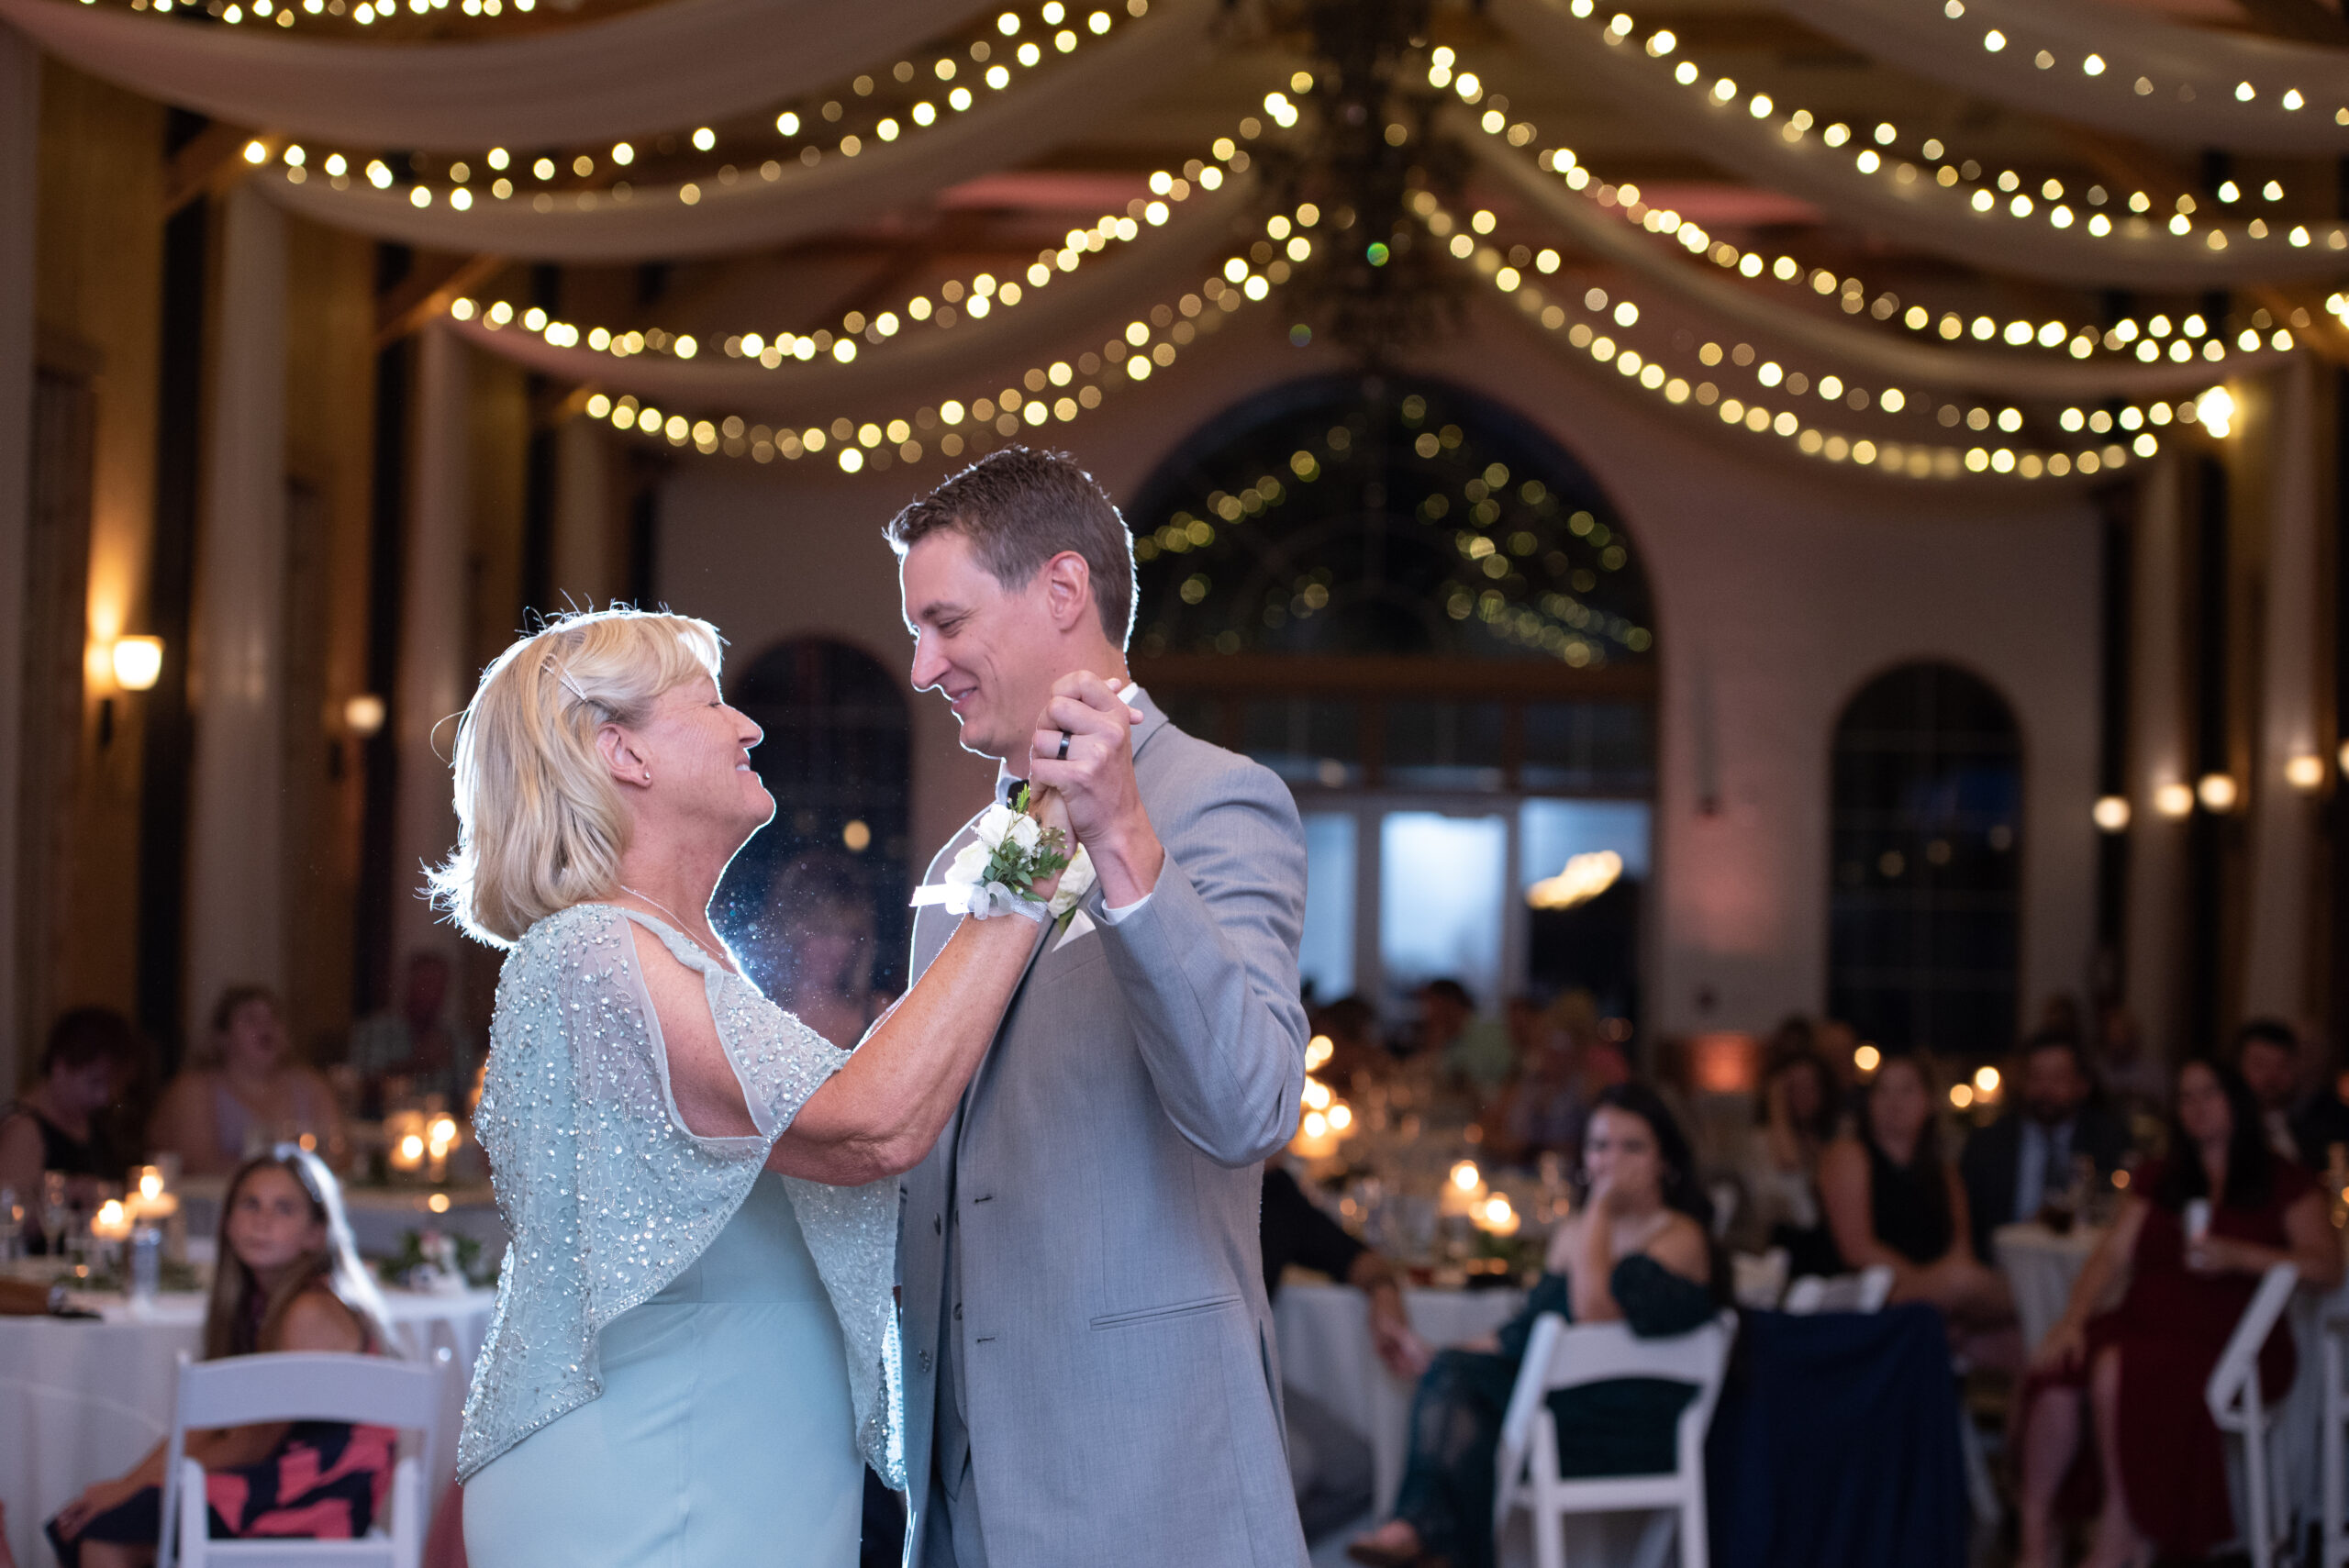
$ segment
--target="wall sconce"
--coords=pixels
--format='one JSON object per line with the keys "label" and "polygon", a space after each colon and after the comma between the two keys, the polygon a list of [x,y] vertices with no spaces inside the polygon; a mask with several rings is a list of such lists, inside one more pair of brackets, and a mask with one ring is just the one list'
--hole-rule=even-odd
{"label": "wall sconce", "polygon": [[2312,793],[2321,788],[2325,777],[2324,760],[2317,754],[2310,753],[2292,756],[2285,762],[2284,774],[2287,782],[2294,788],[2305,793]]}
{"label": "wall sconce", "polygon": [[2194,807],[2195,792],[2186,784],[2175,782],[2159,786],[2154,793],[2154,803],[2156,810],[2164,817],[2176,818],[2188,815]]}
{"label": "wall sconce", "polygon": [[163,658],[163,642],[160,637],[141,635],[121,637],[113,643],[109,652],[109,662],[116,682],[124,691],[141,692],[152,689],[159,682]]}
{"label": "wall sconce", "polygon": [[2232,809],[2237,801],[2238,792],[2235,781],[2230,774],[2215,772],[2204,775],[2198,784],[2196,794],[2203,806],[2212,814],[2225,814]]}
{"label": "wall sconce", "polygon": [[2126,829],[2132,818],[2132,805],[2124,795],[2108,795],[2099,797],[2093,805],[2091,815],[2096,827],[2105,834],[2119,834]]}
{"label": "wall sconce", "polygon": [[342,707],[343,724],[352,735],[362,739],[371,738],[381,731],[386,720],[387,713],[385,702],[381,696],[372,694],[361,694],[346,699]]}

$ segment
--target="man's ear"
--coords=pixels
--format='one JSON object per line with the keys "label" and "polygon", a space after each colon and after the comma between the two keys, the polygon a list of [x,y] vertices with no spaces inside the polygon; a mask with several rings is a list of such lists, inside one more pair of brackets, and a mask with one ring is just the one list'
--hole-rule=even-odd
{"label": "man's ear", "polygon": [[1052,558],[1042,568],[1042,583],[1047,610],[1056,628],[1063,632],[1075,630],[1084,616],[1093,612],[1089,566],[1083,557],[1074,551],[1063,551]]}

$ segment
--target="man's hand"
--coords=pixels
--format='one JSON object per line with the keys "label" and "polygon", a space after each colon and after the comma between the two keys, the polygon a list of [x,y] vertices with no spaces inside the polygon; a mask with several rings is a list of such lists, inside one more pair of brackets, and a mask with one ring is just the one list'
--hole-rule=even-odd
{"label": "man's hand", "polygon": [[1432,1351],[1410,1326],[1399,1289],[1391,1277],[1370,1290],[1368,1321],[1375,1352],[1391,1373],[1404,1381],[1416,1381],[1432,1360]]}
{"label": "man's hand", "polygon": [[1106,905],[1120,906],[1136,903],[1153,890],[1165,856],[1141,802],[1133,770],[1130,731],[1141,716],[1120,700],[1105,681],[1086,671],[1061,677],[1038,719],[1028,777],[1036,785],[1058,792],[1077,840],[1089,851]]}

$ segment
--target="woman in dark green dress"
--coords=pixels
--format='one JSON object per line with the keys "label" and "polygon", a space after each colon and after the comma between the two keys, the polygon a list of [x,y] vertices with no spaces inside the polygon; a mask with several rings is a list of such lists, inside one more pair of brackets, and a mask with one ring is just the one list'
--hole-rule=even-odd
{"label": "woman in dark green dress", "polygon": [[[1542,1276],[1520,1313],[1490,1340],[1439,1353],[1420,1382],[1412,1410],[1409,1456],[1394,1518],[1348,1548],[1353,1560],[1383,1568],[1443,1563],[1453,1568],[1489,1568],[1495,1555],[1491,1521],[1499,1430],[1536,1317],[1553,1311],[1575,1323],[1627,1322],[1636,1335],[1660,1337],[1689,1332],[1712,1318],[1722,1299],[1707,1224],[1709,1205],[1693,1178],[1689,1141],[1653,1089],[1637,1082],[1611,1086],[1598,1095],[1585,1140],[1584,1199],[1553,1238]],[[1691,1385],[1653,1379],[1622,1379],[1553,1392],[1547,1402],[1558,1423],[1561,1470],[1567,1477],[1650,1473],[1675,1467],[1677,1418],[1696,1391]]]}

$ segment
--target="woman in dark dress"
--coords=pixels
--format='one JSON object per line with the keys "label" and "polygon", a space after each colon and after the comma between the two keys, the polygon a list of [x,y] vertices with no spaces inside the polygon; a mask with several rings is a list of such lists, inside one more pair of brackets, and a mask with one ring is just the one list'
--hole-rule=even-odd
{"label": "woman in dark dress", "polygon": [[42,1173],[59,1171],[84,1186],[82,1197],[94,1203],[98,1183],[123,1181],[128,1161],[113,1134],[110,1114],[132,1084],[145,1051],[134,1025],[116,1011],[95,1006],[73,1009],[61,1016],[51,1029],[42,1059],[40,1078],[12,1104],[0,1108],[0,1188],[12,1190],[27,1208],[26,1239],[37,1249],[42,1242],[37,1210]]}
{"label": "woman in dark dress", "polygon": [[[1412,1410],[1409,1454],[1393,1519],[1349,1546],[1353,1560],[1383,1568],[1443,1562],[1453,1568],[1489,1568],[1495,1552],[1492,1530],[1496,1459],[1501,1426],[1536,1318],[1550,1311],[1575,1323],[1628,1322],[1633,1332],[1650,1338],[1688,1333],[1712,1318],[1722,1299],[1707,1226],[1709,1205],[1693,1177],[1691,1146],[1654,1090],[1636,1082],[1609,1086],[1596,1097],[1584,1144],[1585,1198],[1552,1240],[1543,1274],[1519,1315],[1488,1341],[1439,1353],[1420,1382]],[[1568,1477],[1651,1473],[1675,1467],[1678,1415],[1697,1391],[1690,1385],[1653,1379],[1622,1379],[1557,1391],[1547,1399],[1558,1429],[1561,1469]]]}
{"label": "woman in dark dress", "polygon": [[[1819,1163],[1821,1198],[1836,1251],[1846,1273],[1883,1264],[1893,1269],[1892,1303],[1924,1302],[1939,1307],[1957,1330],[1992,1329],[2012,1322],[2012,1300],[2003,1276],[1973,1257],[1965,1195],[1954,1162],[1944,1157],[1936,1124],[1936,1093],[1924,1063],[1913,1055],[1887,1056],[1865,1091],[1855,1130],[1827,1148]],[[2018,1346],[2008,1362],[2020,1362]]]}
{"label": "woman in dark dress", "polygon": [[[289,1144],[247,1162],[233,1175],[223,1201],[218,1262],[205,1327],[204,1359],[272,1351],[384,1352],[387,1334],[382,1300],[356,1255],[333,1175],[316,1156]],[[187,1433],[185,1453],[205,1465],[213,1539],[300,1538],[349,1540],[367,1534],[389,1485],[397,1433],[387,1428],[306,1420]],[[136,1568],[153,1561],[159,1535],[165,1445],[161,1444],[120,1478],[94,1484],[49,1522],[48,1536],[63,1568]]]}
{"label": "woman in dark dress", "polygon": [[[2103,1499],[2088,1568],[2121,1568],[2159,1557],[2199,1558],[2235,1534],[2221,1440],[2204,1401],[2207,1380],[2268,1267],[2290,1262],[2309,1286],[2329,1290],[2343,1275],[2342,1248],[2312,1178],[2264,1142],[2259,1106],[2237,1072],[2219,1062],[2196,1060],[2179,1069],[2168,1160],[2138,1173],[2119,1217],[2076,1278],[2065,1315],[2039,1346],[2024,1396],[2021,1568],[2043,1568],[2055,1562],[2054,1514],[2081,1445],[2083,1392],[2095,1425]],[[2273,1402],[2288,1388],[2296,1359],[2288,1324],[2278,1322],[2258,1358],[2263,1395]],[[2131,1280],[2119,1307],[2099,1315],[2098,1306],[2124,1265]],[[2095,1483],[2070,1487],[2074,1500],[2092,1503]],[[2189,1209],[2208,1231],[2188,1234]]]}

